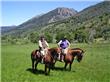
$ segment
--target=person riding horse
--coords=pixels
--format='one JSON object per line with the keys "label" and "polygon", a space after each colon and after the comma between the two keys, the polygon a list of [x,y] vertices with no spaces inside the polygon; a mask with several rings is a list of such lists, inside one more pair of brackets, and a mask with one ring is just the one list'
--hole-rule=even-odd
{"label": "person riding horse", "polygon": [[42,57],[42,59],[41,63],[43,63],[43,59],[47,53],[48,51],[49,45],[45,39],[44,35],[43,37],[42,35],[39,40],[39,50]]}
{"label": "person riding horse", "polygon": [[60,61],[63,61],[64,57],[63,59],[63,55],[66,55],[68,51],[69,46],[70,48],[70,43],[65,36],[58,42],[58,46],[61,50],[61,52],[59,56]]}

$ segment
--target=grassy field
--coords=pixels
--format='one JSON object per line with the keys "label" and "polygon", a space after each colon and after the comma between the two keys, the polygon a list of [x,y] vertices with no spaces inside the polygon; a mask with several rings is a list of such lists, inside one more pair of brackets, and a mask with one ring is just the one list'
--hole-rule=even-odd
{"label": "grassy field", "polygon": [[[2,65],[1,70],[2,71],[1,73],[2,75],[1,82],[110,82],[110,44],[94,44],[90,45],[86,44],[75,44],[70,47],[74,47],[72,48],[78,47],[84,49],[85,52],[83,60],[79,63],[76,61],[75,60],[72,66],[72,71],[63,71],[60,69],[53,70],[50,72],[50,76],[45,76],[43,72],[44,68],[44,66],[43,64],[39,64],[38,66],[39,72],[37,72],[34,74],[32,73],[30,69],[31,69],[31,62],[30,55],[31,51],[37,48],[37,45],[35,44],[28,44],[26,45],[2,45],[1,57],[1,61]],[[56,67],[62,68],[64,65],[64,63],[58,62],[56,63]],[[51,44],[50,48],[51,47],[56,46]]]}

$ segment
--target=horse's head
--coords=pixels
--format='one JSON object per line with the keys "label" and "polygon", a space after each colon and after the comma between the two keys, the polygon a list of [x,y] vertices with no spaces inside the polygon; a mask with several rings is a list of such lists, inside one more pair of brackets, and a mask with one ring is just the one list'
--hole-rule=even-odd
{"label": "horse's head", "polygon": [[83,50],[79,48],[72,49],[73,53],[71,53],[75,56],[76,56],[78,62],[80,62],[82,60],[84,52]]}

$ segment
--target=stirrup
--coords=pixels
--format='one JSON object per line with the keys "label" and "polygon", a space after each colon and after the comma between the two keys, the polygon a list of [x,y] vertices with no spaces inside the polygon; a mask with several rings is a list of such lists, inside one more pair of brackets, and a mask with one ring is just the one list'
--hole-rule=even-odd
{"label": "stirrup", "polygon": [[42,64],[44,64],[44,60],[42,58],[41,63]]}
{"label": "stirrup", "polygon": [[64,62],[63,58],[62,60],[59,61]]}

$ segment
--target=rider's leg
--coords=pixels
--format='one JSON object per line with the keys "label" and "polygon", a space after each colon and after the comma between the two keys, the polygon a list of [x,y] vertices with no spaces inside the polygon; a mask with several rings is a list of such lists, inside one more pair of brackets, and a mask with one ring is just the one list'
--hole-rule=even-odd
{"label": "rider's leg", "polygon": [[44,50],[41,51],[42,58],[41,63],[44,63],[44,60],[43,62],[45,54]]}
{"label": "rider's leg", "polygon": [[46,47],[44,50],[44,54],[45,56],[48,52],[48,49]]}
{"label": "rider's leg", "polygon": [[64,49],[64,55],[66,55],[68,50],[68,48]]}
{"label": "rider's leg", "polygon": [[62,49],[62,51],[60,59],[63,63],[64,55],[64,50],[66,49]]}

